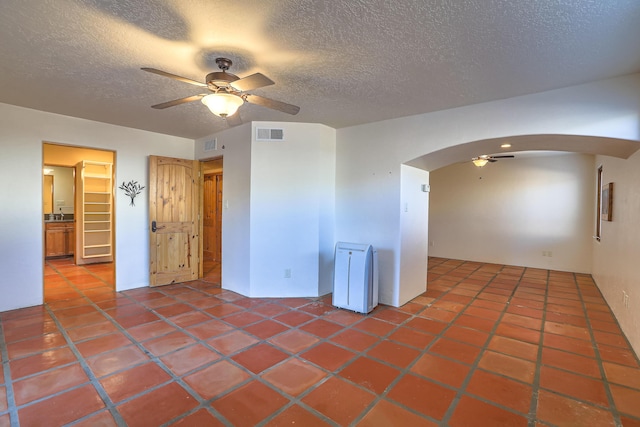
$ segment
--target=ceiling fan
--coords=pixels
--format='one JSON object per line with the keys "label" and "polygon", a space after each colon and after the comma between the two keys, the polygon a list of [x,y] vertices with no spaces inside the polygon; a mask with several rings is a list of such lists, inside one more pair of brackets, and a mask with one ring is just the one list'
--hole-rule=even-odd
{"label": "ceiling fan", "polygon": [[210,72],[203,83],[153,68],[141,68],[145,71],[197,86],[207,88],[209,92],[182,98],[154,105],[151,108],[162,109],[199,100],[209,108],[212,113],[226,119],[236,113],[239,107],[246,102],[294,115],[298,113],[300,108],[294,105],[248,93],[247,91],[275,84],[272,80],[260,73],[256,73],[243,78],[227,72],[233,62],[226,58],[217,58],[216,63],[221,71]]}
{"label": "ceiling fan", "polygon": [[485,165],[490,162],[495,162],[499,160],[497,159],[508,158],[513,158],[516,156],[512,155],[498,155],[494,156],[486,155],[480,155],[480,156],[472,158],[472,161],[476,167],[482,167]]}

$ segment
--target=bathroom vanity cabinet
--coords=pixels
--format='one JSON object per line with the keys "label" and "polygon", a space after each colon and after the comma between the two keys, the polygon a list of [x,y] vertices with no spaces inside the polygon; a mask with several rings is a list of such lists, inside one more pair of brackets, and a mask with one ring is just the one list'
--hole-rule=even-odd
{"label": "bathroom vanity cabinet", "polygon": [[74,254],[75,242],[75,223],[72,221],[54,221],[54,222],[45,222],[45,257],[69,256]]}

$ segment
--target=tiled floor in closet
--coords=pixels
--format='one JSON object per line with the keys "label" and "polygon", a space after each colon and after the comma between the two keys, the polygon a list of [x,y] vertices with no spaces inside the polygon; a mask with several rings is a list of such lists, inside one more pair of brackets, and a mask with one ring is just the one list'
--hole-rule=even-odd
{"label": "tiled floor in closet", "polygon": [[66,259],[46,262],[46,305],[0,313],[2,368],[0,372],[0,426],[155,426],[166,425],[191,426],[437,426],[640,426],[640,367],[637,358],[589,275],[433,258],[429,262],[429,291],[400,308],[380,306],[367,316],[332,308],[330,298],[252,299],[219,288],[219,268],[203,280],[155,288],[144,288],[118,293],[112,291],[114,277],[111,265],[76,266]]}

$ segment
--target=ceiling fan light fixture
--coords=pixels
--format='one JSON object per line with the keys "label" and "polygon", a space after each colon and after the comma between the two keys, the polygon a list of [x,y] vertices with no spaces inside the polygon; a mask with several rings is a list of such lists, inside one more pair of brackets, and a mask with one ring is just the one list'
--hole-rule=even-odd
{"label": "ceiling fan light fixture", "polygon": [[488,163],[488,159],[480,157],[478,158],[476,158],[472,159],[473,164],[478,167],[482,167],[486,165]]}
{"label": "ceiling fan light fixture", "polygon": [[205,105],[209,108],[212,113],[223,118],[231,116],[236,113],[239,107],[244,104],[244,99],[237,95],[223,92],[220,92],[204,96],[201,101]]}

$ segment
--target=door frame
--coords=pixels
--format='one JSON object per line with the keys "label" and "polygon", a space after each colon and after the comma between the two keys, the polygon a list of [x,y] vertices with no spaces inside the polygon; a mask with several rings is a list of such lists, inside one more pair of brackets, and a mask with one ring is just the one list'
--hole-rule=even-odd
{"label": "door frame", "polygon": [[[208,162],[220,160],[222,164],[222,168],[221,173],[224,179],[224,164],[223,155],[202,159],[199,160],[199,185],[200,189],[198,215],[199,228],[198,232],[201,237],[199,240],[199,278],[204,278],[204,179],[206,167]],[[222,234],[222,225],[224,221],[224,216],[223,214],[220,226]],[[222,240],[221,243],[221,251],[220,262],[222,265]],[[224,181],[223,182],[223,188],[224,186]]]}
{"label": "door frame", "polygon": [[[46,155],[45,146],[54,146],[64,150],[81,150],[101,152],[110,154],[112,162],[112,229],[113,229],[111,238],[112,242],[113,266],[114,275],[113,290],[117,290],[116,277],[116,270],[117,266],[116,261],[116,211],[117,197],[115,197],[115,189],[116,183],[115,179],[117,164],[117,151],[112,149],[66,144],[43,140],[41,145],[42,155],[42,161],[41,174],[45,165],[73,168],[74,171],[73,188],[74,195],[73,199],[74,211],[74,220],[76,219],[77,207],[75,194],[77,190],[76,186],[75,165],[77,162],[75,158],[71,160],[60,161]],[[40,197],[42,225],[42,246],[41,261],[44,266],[45,260],[45,227],[44,207],[42,201],[44,188],[43,186]],[[74,230],[76,235],[76,239],[73,258],[75,266],[78,251],[77,238],[78,230],[77,221],[74,221]],[[45,285],[43,272],[42,284],[43,301],[45,301],[44,287]]]}

